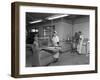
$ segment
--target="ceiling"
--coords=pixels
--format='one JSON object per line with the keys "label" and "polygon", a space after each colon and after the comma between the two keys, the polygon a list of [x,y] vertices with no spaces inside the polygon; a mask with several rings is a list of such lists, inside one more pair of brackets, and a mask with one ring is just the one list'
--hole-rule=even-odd
{"label": "ceiling", "polygon": [[[45,18],[55,15],[56,15],[58,14],[46,13],[35,13],[27,12],[26,15],[26,23],[29,24],[29,22],[39,20],[40,19],[45,20]],[[66,18],[70,20],[82,17],[86,16],[84,15],[70,15],[66,17]]]}
{"label": "ceiling", "polygon": [[26,20],[29,24],[29,22],[41,19],[45,19],[45,18],[53,15],[55,14],[43,13],[26,13]]}

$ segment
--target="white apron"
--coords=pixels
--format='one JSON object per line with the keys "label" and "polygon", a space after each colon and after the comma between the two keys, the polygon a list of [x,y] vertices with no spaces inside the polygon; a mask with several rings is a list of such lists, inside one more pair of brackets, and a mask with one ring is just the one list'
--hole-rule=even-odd
{"label": "white apron", "polygon": [[77,46],[77,51],[80,53],[78,54],[82,54],[82,47],[84,38],[82,34],[80,37],[80,38],[79,42]]}

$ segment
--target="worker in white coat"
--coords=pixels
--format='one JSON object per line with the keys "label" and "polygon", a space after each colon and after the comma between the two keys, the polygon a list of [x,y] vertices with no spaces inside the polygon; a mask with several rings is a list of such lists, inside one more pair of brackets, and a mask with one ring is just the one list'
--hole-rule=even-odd
{"label": "worker in white coat", "polygon": [[61,47],[59,45],[59,37],[57,36],[57,32],[55,31],[54,30],[53,35],[51,39],[52,45],[53,46],[44,48],[42,50],[46,51],[52,54],[54,59],[54,62],[57,62],[58,61],[60,56],[59,57],[60,53],[59,53],[61,49]]}
{"label": "worker in white coat", "polygon": [[77,46],[77,50],[79,54],[82,54],[82,48],[84,37],[82,34],[83,33],[79,31],[79,41]]}
{"label": "worker in white coat", "polygon": [[58,61],[60,53],[59,52],[60,49],[59,44],[59,36],[58,38],[57,33],[56,30],[53,34],[52,41],[53,45],[56,49],[57,50],[56,54],[53,55],[53,56],[55,60],[55,62]]}

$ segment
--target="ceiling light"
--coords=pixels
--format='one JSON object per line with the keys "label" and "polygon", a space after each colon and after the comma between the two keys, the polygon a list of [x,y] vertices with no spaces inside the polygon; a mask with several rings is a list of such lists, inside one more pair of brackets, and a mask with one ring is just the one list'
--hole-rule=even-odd
{"label": "ceiling light", "polygon": [[35,32],[35,29],[32,29],[31,32]]}
{"label": "ceiling light", "polygon": [[38,32],[38,29],[32,29],[31,32]]}
{"label": "ceiling light", "polygon": [[31,24],[42,22],[42,20],[35,20],[37,21],[28,22]]}
{"label": "ceiling light", "polygon": [[56,15],[54,16],[49,17],[46,19],[51,20],[56,19],[68,16],[69,15]]}

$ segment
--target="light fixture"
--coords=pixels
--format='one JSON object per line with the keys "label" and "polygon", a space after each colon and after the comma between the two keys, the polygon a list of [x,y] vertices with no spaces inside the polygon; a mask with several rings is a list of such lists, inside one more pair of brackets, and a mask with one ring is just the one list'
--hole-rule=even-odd
{"label": "light fixture", "polygon": [[38,29],[32,29],[31,32],[38,32]]}
{"label": "light fixture", "polygon": [[38,32],[38,29],[36,29],[35,32]]}
{"label": "light fixture", "polygon": [[32,29],[31,32],[35,32],[35,29]]}
{"label": "light fixture", "polygon": [[37,21],[28,22],[31,24],[42,22],[42,20],[35,20]]}
{"label": "light fixture", "polygon": [[49,20],[57,19],[60,18],[68,16],[69,15],[53,15],[55,16],[47,17],[48,21]]}

